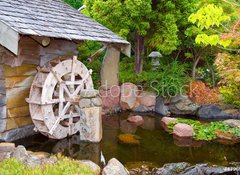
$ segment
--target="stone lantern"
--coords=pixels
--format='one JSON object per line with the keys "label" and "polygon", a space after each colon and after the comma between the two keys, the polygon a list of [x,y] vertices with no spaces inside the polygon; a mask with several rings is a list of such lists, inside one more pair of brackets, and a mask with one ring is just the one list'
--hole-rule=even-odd
{"label": "stone lantern", "polygon": [[161,53],[157,51],[152,51],[154,52],[151,52],[149,56],[151,59],[151,61],[153,65],[153,70],[155,70],[159,67],[160,63],[160,62],[159,58],[163,56],[162,55]]}

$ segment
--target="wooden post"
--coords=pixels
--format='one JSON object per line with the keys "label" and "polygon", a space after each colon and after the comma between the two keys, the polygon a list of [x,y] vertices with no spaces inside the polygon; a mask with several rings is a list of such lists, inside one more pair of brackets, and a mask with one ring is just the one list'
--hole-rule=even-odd
{"label": "wooden post", "polygon": [[101,71],[101,84],[104,86],[110,87],[114,85],[118,85],[119,83],[119,68],[120,52],[119,50],[113,47],[109,46],[107,49],[107,51],[104,58]]}

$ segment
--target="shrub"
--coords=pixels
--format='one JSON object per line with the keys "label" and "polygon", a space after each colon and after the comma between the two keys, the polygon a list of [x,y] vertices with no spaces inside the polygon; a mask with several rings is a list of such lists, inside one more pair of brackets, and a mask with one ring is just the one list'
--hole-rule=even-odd
{"label": "shrub", "polygon": [[70,159],[69,158],[61,157],[59,162],[53,165],[45,165],[41,167],[28,168],[21,162],[15,159],[11,159],[5,160],[4,161],[0,163],[0,174],[3,175],[52,175],[78,175],[76,174],[83,175],[92,175],[94,174],[89,167],[80,163],[79,161]]}
{"label": "shrub", "polygon": [[240,83],[238,84],[231,84],[227,86],[223,86],[219,88],[219,91],[222,97],[224,102],[228,104],[234,105],[234,107],[239,108],[240,108]]}
{"label": "shrub", "polygon": [[212,89],[208,87],[201,81],[190,82],[189,95],[189,96],[193,101],[193,102],[197,104],[202,105],[216,104],[220,102],[220,100],[219,93],[217,88],[214,88]]}
{"label": "shrub", "polygon": [[120,80],[123,84],[123,82],[141,83],[146,90],[157,92],[159,96],[160,95],[166,97],[174,96],[180,94],[182,94],[186,92],[186,86],[185,86],[188,82],[189,79],[186,73],[187,66],[184,64],[177,61],[172,61],[171,63],[161,66],[156,70],[154,70],[148,67],[148,70],[144,70],[143,72],[139,74],[135,77],[134,71],[133,68],[133,63],[128,60],[126,62],[125,60],[121,62],[120,67]]}
{"label": "shrub", "polygon": [[233,134],[235,138],[240,138],[240,128],[234,128],[230,127],[227,123],[221,122],[223,121],[218,122],[202,123],[199,121],[188,119],[178,118],[176,122],[170,122],[168,126],[170,132],[173,132],[173,128],[176,124],[180,123],[184,123],[189,125],[193,127],[194,131],[194,139],[199,140],[204,140],[209,141],[213,140],[217,138],[216,131],[219,131],[226,134]]}
{"label": "shrub", "polygon": [[219,74],[222,79],[221,81],[222,87],[219,88],[220,93],[223,98],[223,101],[226,103],[231,104],[238,108],[240,107],[240,56],[238,55],[232,55],[225,53],[221,53],[219,54],[218,54],[216,59],[215,64],[219,73]]}

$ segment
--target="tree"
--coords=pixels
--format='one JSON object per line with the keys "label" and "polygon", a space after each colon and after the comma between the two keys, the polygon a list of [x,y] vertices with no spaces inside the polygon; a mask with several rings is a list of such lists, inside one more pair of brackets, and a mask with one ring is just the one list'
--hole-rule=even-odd
{"label": "tree", "polygon": [[145,48],[161,51],[165,54],[170,54],[178,48],[184,41],[183,32],[190,24],[186,18],[194,11],[195,4],[199,0],[181,0],[183,1],[176,0],[172,1],[162,0],[107,0],[109,1],[101,0],[85,0],[84,2],[87,6],[85,13],[92,17],[118,34],[132,42],[135,54],[135,73],[138,73],[142,71],[143,58],[147,53]]}
{"label": "tree", "polygon": [[[225,31],[229,32],[230,30],[228,26],[231,20],[230,15],[228,15],[224,14],[223,8],[217,6],[213,4],[209,4],[206,6],[204,6],[200,8],[197,12],[190,15],[188,19],[191,23],[196,24],[195,28],[194,26],[192,27],[196,29],[195,36],[196,34],[196,36],[195,40],[196,44],[195,48],[199,47],[200,52],[194,56],[194,62],[192,70],[192,78],[194,81],[196,74],[196,68],[201,58],[203,52],[210,46],[214,46],[222,49],[227,47],[231,44],[232,40],[228,38],[230,37],[222,37]],[[189,31],[184,32],[189,36],[193,36],[189,33]]]}
{"label": "tree", "polygon": [[79,9],[83,4],[83,0],[64,0],[64,2],[68,3],[68,4],[77,9]]}

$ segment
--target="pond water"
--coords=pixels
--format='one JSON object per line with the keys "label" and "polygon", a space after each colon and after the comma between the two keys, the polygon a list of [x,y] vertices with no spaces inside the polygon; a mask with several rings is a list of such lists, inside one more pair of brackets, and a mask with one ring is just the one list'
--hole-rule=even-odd
{"label": "pond water", "polygon": [[[40,135],[38,135],[22,140],[17,141],[16,144],[24,145],[28,150],[37,151],[43,151],[51,153],[62,153],[63,155],[78,159],[89,159],[101,165],[101,157],[105,158],[106,162],[114,157],[116,158],[126,165],[135,162],[150,162],[159,167],[167,163],[188,162],[193,164],[202,163],[209,163],[219,165],[228,165],[229,162],[240,162],[240,144],[232,145],[223,145],[216,142],[203,142],[175,140],[169,133],[165,132],[161,124],[161,117],[153,114],[147,114],[143,116],[145,123],[138,127],[129,124],[126,120],[130,113],[120,113],[108,117],[104,117],[103,122],[103,141],[99,144],[95,144],[80,142],[78,134],[73,137],[58,141],[52,140]],[[122,133],[132,133],[137,135],[141,138],[139,146],[131,146],[123,145],[118,142],[117,136]]]}

